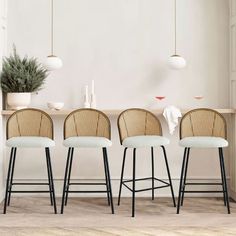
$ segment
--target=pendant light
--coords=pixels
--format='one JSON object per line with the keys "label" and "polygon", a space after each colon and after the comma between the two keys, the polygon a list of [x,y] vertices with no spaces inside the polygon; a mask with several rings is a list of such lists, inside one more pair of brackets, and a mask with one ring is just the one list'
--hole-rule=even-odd
{"label": "pendant light", "polygon": [[174,36],[175,40],[175,51],[174,55],[172,55],[169,59],[169,66],[173,69],[181,69],[185,67],[186,66],[186,62],[184,58],[179,55],[177,55],[177,11],[176,0],[174,0],[174,5],[175,3],[174,10],[175,26]]}
{"label": "pendant light", "polygon": [[58,57],[54,55],[54,0],[51,0],[51,55],[48,56],[45,63],[45,67],[50,71],[55,70],[61,68],[63,64],[61,59]]}

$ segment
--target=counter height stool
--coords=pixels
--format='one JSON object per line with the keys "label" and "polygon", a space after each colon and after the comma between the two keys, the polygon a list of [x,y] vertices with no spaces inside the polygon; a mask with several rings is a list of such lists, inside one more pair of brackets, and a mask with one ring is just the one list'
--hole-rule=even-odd
{"label": "counter height stool", "polygon": [[[68,153],[65,171],[64,184],[62,197],[61,214],[63,214],[64,206],[67,205],[68,196],[69,192],[78,193],[107,193],[108,205],[112,206],[111,207],[112,215],[114,213],[111,182],[110,179],[110,175],[107,152],[107,147],[110,147],[112,145],[111,138],[111,133],[110,122],[108,118],[105,114],[100,111],[93,109],[79,109],[70,113],[66,118],[64,124],[64,141],[63,143],[65,147],[68,147]],[[101,148],[103,153],[103,157],[105,177],[105,183],[70,183],[74,148]],[[83,190],[77,191],[73,191],[69,189],[71,185],[102,185],[106,186],[106,190],[84,191]]]}
{"label": "counter height stool", "polygon": [[[176,206],[175,201],[174,193],[168,163],[166,152],[164,146],[169,144],[169,140],[162,136],[162,128],[160,122],[156,116],[150,112],[143,109],[134,108],[123,111],[118,118],[118,126],[121,145],[125,146],[124,147],[124,151],[122,167],[121,173],[120,186],[118,200],[118,206],[120,202],[122,186],[123,185],[128,188],[132,193],[132,217],[136,216],[135,215],[135,193],[138,192],[152,190],[152,201],[154,198],[154,190],[159,188],[170,187],[174,206]],[[152,176],[147,178],[136,178],[136,149],[145,147],[151,149],[151,156]],[[164,181],[154,177],[154,147],[161,147],[163,151],[169,182]],[[126,156],[126,152],[128,148],[133,148],[133,176],[132,180],[123,180],[125,162]],[[143,180],[151,180],[151,187],[144,189],[136,189],[135,182]],[[155,186],[155,181],[161,183],[161,186]],[[132,181],[132,189],[126,184]]]}
{"label": "counter height stool", "polygon": [[[7,176],[6,184],[6,188],[3,213],[5,214],[6,212],[7,205],[10,206],[11,193],[43,193],[50,192],[50,199],[51,203],[54,207],[54,211],[55,215],[57,212],[52,169],[51,165],[50,152],[49,148],[55,146],[55,142],[53,140],[53,124],[52,120],[49,115],[42,111],[37,109],[29,108],[16,111],[11,115],[7,121],[6,136],[7,138],[6,145],[11,148],[11,151]],[[26,183],[14,182],[13,180],[15,165],[17,148],[45,148],[48,179],[48,183]],[[49,191],[13,191],[12,189],[14,185],[49,185]]]}
{"label": "counter height stool", "polygon": [[[230,215],[230,209],[228,195],[226,178],[224,162],[223,151],[223,147],[227,147],[228,143],[226,139],[226,133],[227,129],[226,126],[226,122],[224,118],[221,114],[214,110],[203,108],[192,110],[185,114],[182,119],[180,125],[180,140],[179,145],[184,147],[184,151],[182,167],[180,179],[179,192],[177,211],[177,214],[179,214],[180,206],[183,205],[184,197],[184,193],[216,193],[223,192],[224,203],[227,207],[227,210]],[[188,166],[190,150],[193,148],[217,148],[219,153],[219,157],[222,183],[187,183],[186,181]],[[222,185],[222,191],[186,191],[185,187],[189,185]]]}

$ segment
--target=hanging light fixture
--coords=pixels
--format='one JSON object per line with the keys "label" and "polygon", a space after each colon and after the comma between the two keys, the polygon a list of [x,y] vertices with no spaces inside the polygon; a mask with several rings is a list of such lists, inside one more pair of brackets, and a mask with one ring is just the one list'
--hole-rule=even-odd
{"label": "hanging light fixture", "polygon": [[63,64],[61,59],[58,57],[54,55],[54,0],[51,0],[51,55],[48,56],[45,63],[45,67],[50,71],[55,70],[61,68]]}
{"label": "hanging light fixture", "polygon": [[174,55],[172,55],[169,59],[169,66],[173,69],[181,69],[185,67],[186,66],[186,62],[184,58],[179,55],[177,55],[177,11],[176,0],[174,0],[174,5],[175,3],[174,10],[175,26],[174,36],[175,40],[175,51]]}

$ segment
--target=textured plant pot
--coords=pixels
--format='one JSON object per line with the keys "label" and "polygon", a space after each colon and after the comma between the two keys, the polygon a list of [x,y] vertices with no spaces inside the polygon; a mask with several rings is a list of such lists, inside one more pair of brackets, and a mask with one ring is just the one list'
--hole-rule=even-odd
{"label": "textured plant pot", "polygon": [[31,93],[24,92],[26,93],[7,93],[7,103],[10,107],[10,109],[15,110],[23,109],[28,107],[31,101]]}

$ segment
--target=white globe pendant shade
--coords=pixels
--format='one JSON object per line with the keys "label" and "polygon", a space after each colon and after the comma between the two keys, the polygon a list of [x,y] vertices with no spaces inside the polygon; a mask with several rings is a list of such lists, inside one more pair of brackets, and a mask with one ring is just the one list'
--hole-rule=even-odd
{"label": "white globe pendant shade", "polygon": [[178,55],[172,55],[169,59],[169,65],[172,69],[176,69],[176,70],[184,68],[186,65],[186,60],[182,57]]}
{"label": "white globe pendant shade", "polygon": [[63,64],[61,59],[59,57],[52,55],[54,56],[50,55],[52,56],[48,56],[46,60],[45,65],[46,69],[50,71],[56,70],[61,68]]}

